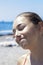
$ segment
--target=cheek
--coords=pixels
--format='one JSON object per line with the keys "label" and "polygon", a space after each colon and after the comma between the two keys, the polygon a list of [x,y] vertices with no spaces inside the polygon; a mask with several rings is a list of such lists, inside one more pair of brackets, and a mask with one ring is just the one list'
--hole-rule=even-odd
{"label": "cheek", "polygon": [[32,40],[34,40],[36,34],[34,29],[32,27],[31,29],[27,29],[26,32],[24,32],[26,38],[31,41]]}
{"label": "cheek", "polygon": [[24,35],[29,37],[33,35],[34,33],[35,32],[31,29],[26,29],[22,31],[24,32],[23,33]]}
{"label": "cheek", "polygon": [[25,29],[20,32],[24,35],[25,38],[29,38],[30,39],[34,37],[35,35],[35,30],[32,26],[31,28],[27,27]]}

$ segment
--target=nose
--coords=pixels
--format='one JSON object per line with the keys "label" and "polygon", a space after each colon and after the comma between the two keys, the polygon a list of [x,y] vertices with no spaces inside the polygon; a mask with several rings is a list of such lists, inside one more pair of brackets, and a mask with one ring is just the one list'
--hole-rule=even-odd
{"label": "nose", "polygon": [[20,32],[16,30],[15,35],[14,33],[14,38],[18,38],[22,36],[21,35]]}

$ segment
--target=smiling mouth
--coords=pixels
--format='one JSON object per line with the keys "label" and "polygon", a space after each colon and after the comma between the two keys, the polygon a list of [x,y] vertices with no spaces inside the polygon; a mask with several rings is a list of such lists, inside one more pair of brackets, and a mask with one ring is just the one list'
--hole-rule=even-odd
{"label": "smiling mouth", "polygon": [[16,41],[19,45],[23,45],[26,41],[26,39],[25,38],[19,39],[20,38],[16,39]]}
{"label": "smiling mouth", "polygon": [[23,44],[26,40],[27,39],[22,39],[18,42],[21,44]]}

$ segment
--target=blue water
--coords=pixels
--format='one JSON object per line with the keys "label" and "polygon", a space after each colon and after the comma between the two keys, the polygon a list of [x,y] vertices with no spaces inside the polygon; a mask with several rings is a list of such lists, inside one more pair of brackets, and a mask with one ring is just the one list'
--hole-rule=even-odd
{"label": "blue water", "polygon": [[6,22],[2,21],[0,23],[0,31],[5,30],[12,30],[13,22],[14,21],[8,22],[10,21]]}
{"label": "blue water", "polygon": [[1,32],[2,31],[6,31],[9,30],[7,31],[12,30],[13,25],[13,21],[9,21],[5,22],[6,21],[1,21],[0,23],[0,35],[11,34],[13,33],[9,32]]}

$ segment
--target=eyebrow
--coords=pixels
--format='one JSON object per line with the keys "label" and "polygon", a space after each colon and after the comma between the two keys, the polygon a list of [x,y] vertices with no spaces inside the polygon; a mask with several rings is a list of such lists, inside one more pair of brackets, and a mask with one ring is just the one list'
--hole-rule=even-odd
{"label": "eyebrow", "polygon": [[27,25],[23,23],[21,23],[17,25],[17,28],[21,26],[22,25]]}

